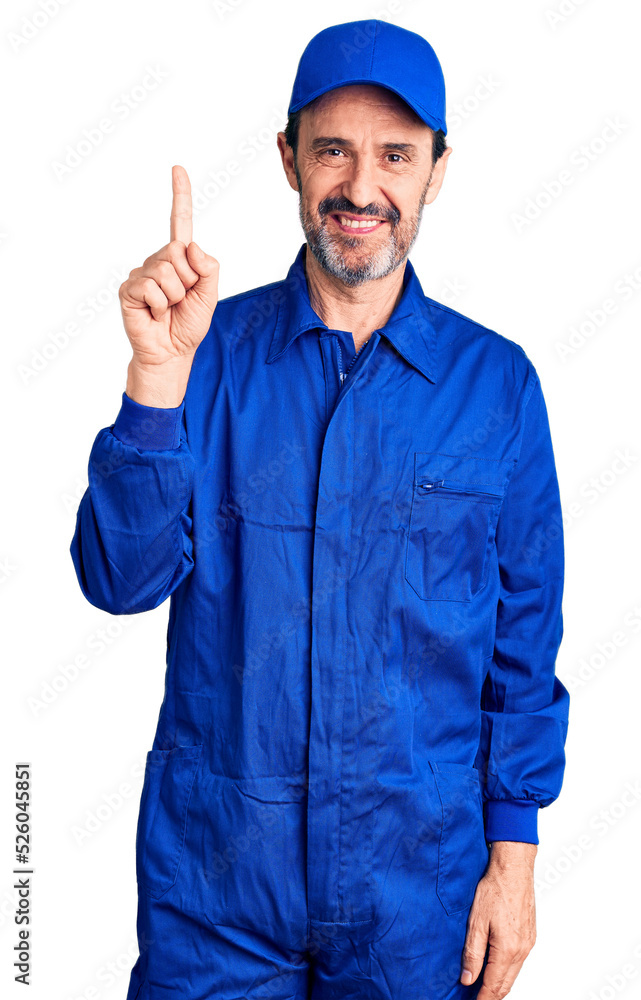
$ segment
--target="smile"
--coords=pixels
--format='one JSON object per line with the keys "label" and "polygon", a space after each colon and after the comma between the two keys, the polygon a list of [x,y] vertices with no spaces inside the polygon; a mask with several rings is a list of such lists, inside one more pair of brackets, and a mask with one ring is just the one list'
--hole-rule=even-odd
{"label": "smile", "polygon": [[342,231],[348,232],[367,233],[372,232],[384,225],[386,220],[374,219],[361,219],[353,218],[340,214],[335,214],[331,216]]}

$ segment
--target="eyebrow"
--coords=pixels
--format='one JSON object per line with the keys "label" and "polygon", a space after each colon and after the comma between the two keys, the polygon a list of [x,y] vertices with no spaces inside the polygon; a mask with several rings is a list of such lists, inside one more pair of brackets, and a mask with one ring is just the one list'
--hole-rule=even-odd
{"label": "eyebrow", "polygon": [[[342,146],[348,148],[353,148],[354,144],[349,140],[338,137],[318,137],[312,141],[310,148],[311,152],[315,152],[322,148],[329,146]],[[386,150],[402,152],[406,152],[412,154],[417,154],[418,151],[416,146],[409,143],[389,142],[381,143],[381,148]]]}

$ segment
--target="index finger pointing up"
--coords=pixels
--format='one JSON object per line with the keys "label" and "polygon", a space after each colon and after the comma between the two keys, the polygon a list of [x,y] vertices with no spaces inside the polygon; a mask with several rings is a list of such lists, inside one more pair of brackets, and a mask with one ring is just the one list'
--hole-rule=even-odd
{"label": "index finger pointing up", "polygon": [[174,165],[172,169],[172,184],[173,196],[170,220],[170,241],[179,240],[188,246],[192,241],[192,205],[190,180],[186,171],[182,166]]}

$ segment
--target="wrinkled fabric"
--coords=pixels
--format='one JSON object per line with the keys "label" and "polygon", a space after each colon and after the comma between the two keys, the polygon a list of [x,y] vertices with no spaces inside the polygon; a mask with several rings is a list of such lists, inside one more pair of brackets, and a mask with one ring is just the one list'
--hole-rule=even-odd
{"label": "wrinkled fabric", "polygon": [[70,550],[80,587],[90,603],[115,615],[142,613],[170,598],[164,696],[147,758],[136,839],[139,956],[131,972],[127,1000],[274,998],[442,1000],[476,996],[482,977],[470,988],[459,983],[467,916],[495,839],[538,843],[537,815],[560,795],[570,695],[554,673],[562,633],[563,541],[560,500],[547,412],[538,375],[521,346],[424,295],[413,266],[406,261],[402,296],[390,318],[357,353],[351,332],[329,329],[310,306],[303,244],[285,279],[220,300],[194,360],[185,397],[175,409],[143,406],[124,394],[115,421],[96,436]]}

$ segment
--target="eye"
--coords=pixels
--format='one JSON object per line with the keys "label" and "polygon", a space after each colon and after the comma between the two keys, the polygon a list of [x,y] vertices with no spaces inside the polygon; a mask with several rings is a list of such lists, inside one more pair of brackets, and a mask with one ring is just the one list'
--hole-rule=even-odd
{"label": "eye", "polygon": [[[337,153],[338,154],[343,155],[343,151],[337,147],[329,147],[322,151],[324,155]],[[391,162],[396,163],[401,163],[405,162],[404,157],[400,154],[392,152],[386,155],[389,157],[395,157],[397,158]],[[330,155],[329,158],[339,158],[336,156]]]}

